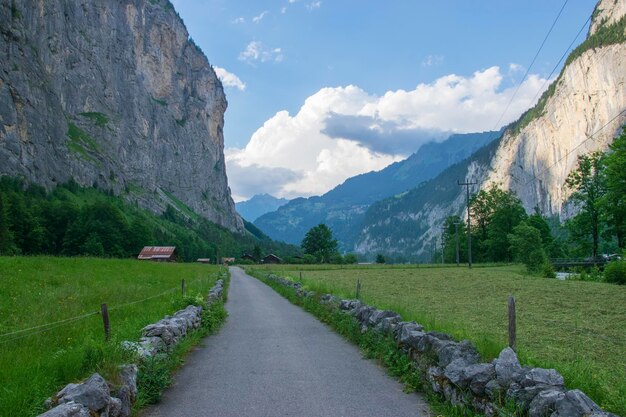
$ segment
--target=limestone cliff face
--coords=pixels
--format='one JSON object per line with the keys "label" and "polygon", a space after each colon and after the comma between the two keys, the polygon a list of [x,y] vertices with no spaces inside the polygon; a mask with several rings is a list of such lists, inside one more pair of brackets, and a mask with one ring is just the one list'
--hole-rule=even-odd
{"label": "limestone cliff face", "polygon": [[622,0],[600,0],[597,5],[594,12],[593,19],[590,26],[589,32],[589,36],[595,34],[601,26],[606,26],[617,23],[626,13],[626,1]]}
{"label": "limestone cliff face", "polygon": [[355,248],[360,254],[381,252],[414,260],[429,259],[429,253],[440,238],[440,227],[447,216],[454,214],[462,215],[466,204],[465,190],[456,185],[456,179],[478,181],[473,191],[498,184],[517,193],[528,211],[538,206],[544,214],[558,214],[565,218],[570,214],[566,205],[570,192],[564,185],[567,176],[575,167],[579,155],[598,150],[605,151],[626,121],[626,23],[626,0],[601,0],[595,10],[587,41],[572,54],[558,79],[535,107],[514,124],[507,128],[496,146],[480,151],[461,164],[443,173],[439,177],[399,198],[385,200],[371,207],[367,215]]}
{"label": "limestone cliff face", "polygon": [[223,151],[223,117],[227,104],[222,86],[204,55],[189,38],[187,30],[168,0],[0,0],[0,174],[18,175],[49,188],[72,178],[82,185],[97,185],[100,189],[110,190],[157,212],[170,205],[181,209],[183,203],[210,220],[233,231],[243,231],[243,222],[236,213],[227,182]]}
{"label": "limestone cliff face", "polygon": [[[481,189],[493,183],[500,183],[505,188],[516,192],[528,210],[538,206],[546,214],[565,214],[564,205],[570,193],[564,185],[567,176],[577,165],[577,156],[598,150],[605,151],[626,121],[626,42],[588,50],[571,62],[563,71],[554,88],[554,93],[546,100],[543,113],[518,131],[514,128],[507,130],[482,182]],[[626,1],[604,0],[599,3],[590,34],[597,31],[598,19],[608,25],[622,18],[626,12]]]}

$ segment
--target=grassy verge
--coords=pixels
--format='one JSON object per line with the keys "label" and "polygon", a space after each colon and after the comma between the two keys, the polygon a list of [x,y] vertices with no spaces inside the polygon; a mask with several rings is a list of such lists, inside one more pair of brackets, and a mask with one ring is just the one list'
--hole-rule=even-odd
{"label": "grassy verge", "polygon": [[[99,372],[107,379],[115,380],[118,365],[131,359],[119,347],[122,340],[137,340],[140,336],[140,329],[179,309],[182,303],[180,290],[182,278],[187,281],[187,295],[206,294],[217,278],[219,267],[196,264],[171,264],[108,259],[37,257],[0,257],[0,365],[0,415],[4,417],[33,416],[43,411],[43,401],[66,384]],[[111,326],[111,338],[109,342],[104,341],[102,320],[99,314],[91,314],[99,311],[101,303],[108,303]],[[62,322],[53,326],[37,327],[86,314],[85,318]],[[33,327],[31,331],[15,333]]]}
{"label": "grassy verge", "polygon": [[[212,304],[203,310],[201,327],[188,335],[175,346],[174,350],[167,355],[158,355],[143,362],[139,365],[138,382],[138,396],[133,408],[135,413],[147,405],[157,403],[165,389],[171,384],[173,373],[184,364],[184,358],[203,338],[215,332],[220,328],[227,316],[224,304],[229,282],[227,277],[224,287],[224,301],[220,300]],[[192,303],[187,301],[186,306]]]}
{"label": "grassy verge", "polygon": [[517,302],[518,353],[523,364],[556,369],[562,373],[569,388],[579,388],[605,409],[620,415],[626,415],[626,368],[623,362],[623,353],[626,347],[626,288],[614,285],[590,282],[549,280],[526,275],[521,266],[494,266],[478,268],[434,267],[387,268],[381,267],[308,268],[304,270],[292,265],[256,267],[266,271],[270,269],[280,275],[299,279],[301,272],[305,286],[319,293],[329,293],[348,298],[354,298],[356,279],[362,282],[361,297],[368,304],[398,312],[407,320],[415,320],[430,329],[449,333],[459,339],[469,339],[477,346],[484,360],[492,360],[507,343],[507,297],[511,294],[515,295]]}

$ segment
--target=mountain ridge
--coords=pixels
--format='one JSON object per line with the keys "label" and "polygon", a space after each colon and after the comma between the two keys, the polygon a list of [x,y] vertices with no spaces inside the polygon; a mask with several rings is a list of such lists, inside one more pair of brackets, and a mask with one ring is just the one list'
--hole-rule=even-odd
{"label": "mountain ridge", "polygon": [[358,226],[369,206],[376,201],[408,190],[420,183],[433,177],[451,164],[461,160],[499,136],[498,131],[466,134],[453,134],[443,141],[427,143],[407,159],[392,164],[382,170],[361,174],[351,178],[321,196],[294,199],[274,212],[265,214],[257,219],[254,224],[274,239],[290,243],[299,244],[308,230],[320,223],[326,223],[333,231],[340,244],[340,248],[345,251],[350,251],[359,231]]}
{"label": "mountain ridge", "polygon": [[235,203],[235,206],[238,212],[243,218],[249,222],[253,222],[262,215],[276,210],[280,207],[288,203],[290,200],[282,198],[278,198],[266,193],[262,194],[257,194],[247,200]]}

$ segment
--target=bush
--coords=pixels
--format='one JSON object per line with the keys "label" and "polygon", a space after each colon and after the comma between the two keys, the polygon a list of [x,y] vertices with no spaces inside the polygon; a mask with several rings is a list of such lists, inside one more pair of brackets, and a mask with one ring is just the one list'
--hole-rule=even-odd
{"label": "bush", "polygon": [[604,274],[606,282],[618,284],[622,285],[626,285],[626,261],[615,261],[609,263],[605,268]]}
{"label": "bush", "polygon": [[543,264],[542,271],[542,276],[545,278],[552,278],[552,279],[556,278],[556,273],[554,267],[551,263],[547,262]]}

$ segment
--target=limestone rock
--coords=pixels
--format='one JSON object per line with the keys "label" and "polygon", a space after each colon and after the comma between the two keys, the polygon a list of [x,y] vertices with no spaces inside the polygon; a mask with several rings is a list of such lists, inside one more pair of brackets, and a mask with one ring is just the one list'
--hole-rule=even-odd
{"label": "limestone rock", "polygon": [[59,404],[74,402],[74,403],[81,404],[90,410],[96,412],[107,410],[108,408],[111,396],[107,382],[98,373],[94,374],[84,382],[79,384],[69,384],[59,392],[56,396]]}
{"label": "limestone rock", "polygon": [[89,409],[80,404],[73,402],[67,402],[49,410],[49,411],[39,415],[38,417],[90,417]]}
{"label": "limestone rock", "polygon": [[522,372],[522,368],[515,353],[511,348],[508,347],[502,350],[498,358],[494,360],[494,362],[498,384],[502,387],[508,387],[513,382],[517,380]]}
{"label": "limestone rock", "polygon": [[120,367],[120,378],[122,386],[128,387],[129,394],[131,401],[134,401],[137,395],[137,383],[138,367],[132,363],[128,365],[124,365]]}
{"label": "limestone rock", "polygon": [[565,392],[563,396],[557,399],[555,405],[555,411],[550,417],[585,417],[593,413],[602,412],[601,408],[580,390],[573,390]]}
{"label": "limestone rock", "polygon": [[227,103],[221,83],[206,57],[192,41],[182,20],[167,1],[138,0],[121,2],[116,0],[81,1],[69,0],[3,1],[0,11],[2,25],[0,59],[0,174],[19,176],[50,189],[73,178],[78,184],[109,190],[157,213],[163,212],[169,204],[177,210],[181,201],[205,218],[236,232],[244,232],[243,221],[235,210],[226,178],[223,135],[224,117]]}
{"label": "limestone rock", "polygon": [[546,417],[551,415],[554,410],[557,401],[564,396],[564,392],[557,390],[545,390],[538,393],[532,401],[529,406],[529,417]]}

